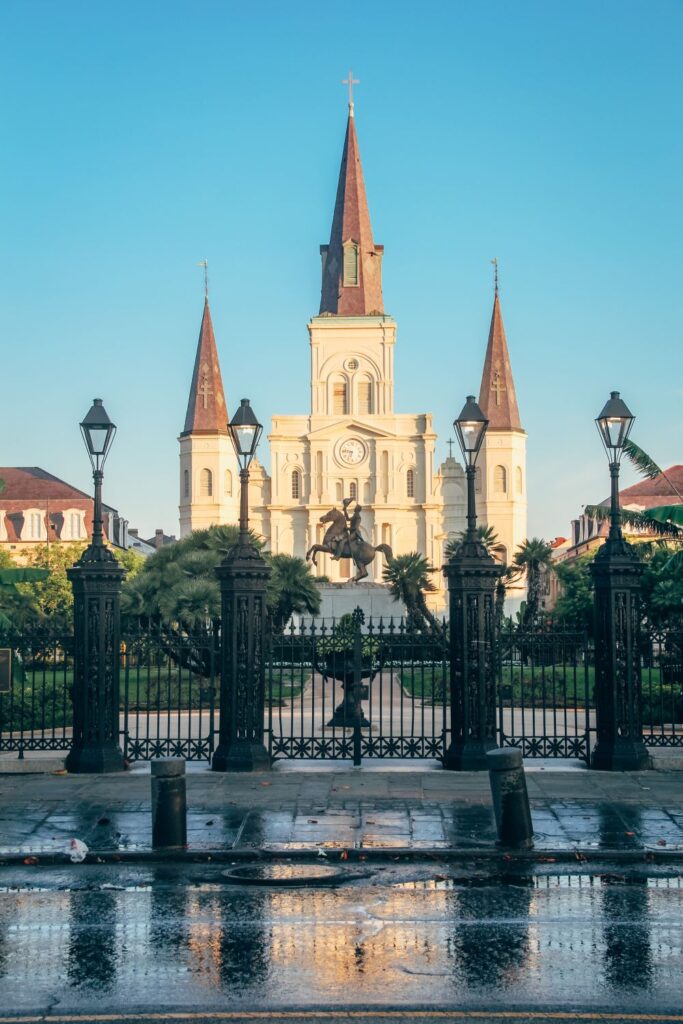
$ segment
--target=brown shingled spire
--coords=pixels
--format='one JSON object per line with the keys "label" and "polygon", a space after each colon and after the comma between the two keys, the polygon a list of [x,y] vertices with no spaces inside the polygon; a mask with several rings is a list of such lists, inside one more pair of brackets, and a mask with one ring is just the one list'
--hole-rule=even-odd
{"label": "brown shingled spire", "polygon": [[500,305],[497,282],[479,399],[479,405],[489,421],[488,430],[522,430],[506,338]]}
{"label": "brown shingled spire", "polygon": [[204,308],[183,434],[198,433],[227,433],[227,423],[228,417],[216,345],[208,301],[206,297]]}
{"label": "brown shingled spire", "polygon": [[320,312],[348,316],[358,316],[384,313],[381,282],[381,265],[384,246],[374,244],[361,164],[352,102],[350,105],[329,246],[321,246],[322,264],[322,284]]}

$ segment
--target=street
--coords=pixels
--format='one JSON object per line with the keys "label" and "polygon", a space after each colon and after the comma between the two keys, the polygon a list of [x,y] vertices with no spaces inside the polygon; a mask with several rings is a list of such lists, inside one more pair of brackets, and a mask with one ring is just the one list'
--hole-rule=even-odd
{"label": "street", "polygon": [[293,887],[299,867],[282,861],[275,878],[259,877],[256,885],[230,879],[230,864],[79,865],[51,868],[20,866],[1,870],[0,979],[3,1019],[76,1020],[316,1020],[496,1020],[535,1019],[589,1019],[580,1014],[610,1014],[609,1020],[677,1020],[683,996],[683,883],[675,868],[596,869],[560,874],[550,865],[517,865],[504,878],[471,865],[374,863],[370,865],[335,863],[339,878],[327,869],[321,885],[315,884],[316,861],[311,861],[305,887]]}

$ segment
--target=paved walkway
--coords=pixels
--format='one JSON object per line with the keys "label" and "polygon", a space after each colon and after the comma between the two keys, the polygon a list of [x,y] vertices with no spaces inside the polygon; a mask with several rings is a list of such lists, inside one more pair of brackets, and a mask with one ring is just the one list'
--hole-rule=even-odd
{"label": "paved walkway", "polygon": [[[496,840],[487,773],[451,773],[399,763],[389,768],[318,765],[308,770],[292,764],[271,772],[250,775],[217,774],[195,765],[188,768],[188,844],[191,851],[241,851],[394,850],[431,851],[493,849]],[[537,762],[526,771],[538,852],[579,850],[599,854],[614,851],[680,851],[683,855],[683,776],[677,772],[600,773],[578,768],[564,770]],[[72,838],[83,840],[92,851],[144,851],[151,847],[150,782],[149,765],[142,765],[127,774],[105,776],[34,775],[0,776],[0,856],[65,850]]]}

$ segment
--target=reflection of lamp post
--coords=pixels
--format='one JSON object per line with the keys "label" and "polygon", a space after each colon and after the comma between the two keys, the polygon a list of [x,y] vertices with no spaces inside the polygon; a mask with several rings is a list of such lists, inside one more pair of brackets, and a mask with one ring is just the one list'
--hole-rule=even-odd
{"label": "reflection of lamp post", "polygon": [[74,593],[74,668],[72,745],[66,760],[68,772],[92,773],[122,770],[124,766],[119,741],[119,685],[120,595],[124,572],[105,543],[102,524],[102,491],[103,469],[116,429],[107,414],[100,399],[96,399],[80,426],[93,469],[94,489],[93,528],[91,542],[77,563],[67,573]]}
{"label": "reflection of lamp post", "polygon": [[443,761],[444,767],[451,770],[483,770],[487,769],[486,752],[496,746],[495,695],[495,632],[494,599],[495,584],[501,570],[477,535],[475,493],[476,461],[489,423],[472,395],[468,396],[464,407],[454,425],[465,463],[467,484],[467,529],[464,541],[444,568],[449,590],[450,646],[450,694],[451,742]]}
{"label": "reflection of lamp post", "polygon": [[221,588],[221,673],[219,742],[212,760],[212,769],[218,771],[247,771],[270,768],[270,759],[263,741],[267,611],[266,606],[266,590],[270,569],[251,540],[248,527],[248,492],[249,470],[262,430],[247,399],[242,399],[241,404],[228,426],[240,467],[240,529],[238,542],[228,553],[216,571]]}
{"label": "reflection of lamp post", "polygon": [[638,770],[648,767],[649,759],[642,735],[641,677],[639,643],[640,625],[640,582],[642,570],[634,549],[622,536],[619,496],[619,466],[624,446],[635,418],[617,392],[613,392],[596,421],[609,461],[611,482],[610,529],[606,542],[599,550],[591,566],[594,583],[595,645],[596,745],[591,756],[591,767],[604,770]]}

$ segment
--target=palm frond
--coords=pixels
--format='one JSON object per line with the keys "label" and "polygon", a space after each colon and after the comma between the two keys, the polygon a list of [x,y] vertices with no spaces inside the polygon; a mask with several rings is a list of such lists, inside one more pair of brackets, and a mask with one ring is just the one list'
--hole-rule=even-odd
{"label": "palm frond", "polygon": [[683,496],[678,490],[673,482],[668,476],[648,454],[631,440],[627,440],[624,446],[624,452],[635,469],[643,476],[649,479],[653,479],[660,476],[668,483],[674,494],[683,500]]}
{"label": "palm frond", "polygon": [[634,468],[642,475],[650,479],[653,479],[662,474],[662,470],[646,452],[642,449],[630,439],[625,442],[623,449],[624,453]]}
{"label": "palm frond", "polygon": [[[645,513],[622,508],[621,513],[622,525],[638,531],[664,537],[675,537],[680,538],[682,533],[681,528],[667,518],[662,521],[652,514],[662,509],[650,509]],[[609,506],[601,505],[586,505],[585,514],[600,521],[609,521],[611,512]],[[683,509],[683,506],[665,506],[661,508]]]}

